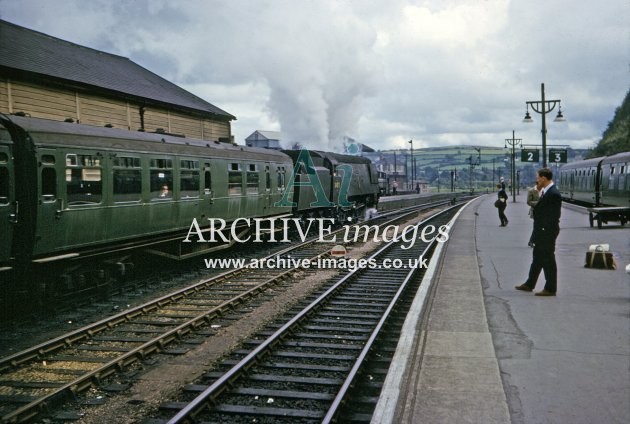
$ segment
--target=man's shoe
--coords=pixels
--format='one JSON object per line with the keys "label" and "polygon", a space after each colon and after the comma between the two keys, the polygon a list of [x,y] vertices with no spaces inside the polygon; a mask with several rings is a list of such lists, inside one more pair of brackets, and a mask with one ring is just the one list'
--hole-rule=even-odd
{"label": "man's shoe", "polygon": [[533,289],[525,284],[520,285],[516,286],[515,285],[515,289],[522,291],[524,291],[531,292]]}
{"label": "man's shoe", "polygon": [[556,294],[555,292],[551,292],[543,289],[542,291],[538,292],[535,293],[535,296],[556,296]]}

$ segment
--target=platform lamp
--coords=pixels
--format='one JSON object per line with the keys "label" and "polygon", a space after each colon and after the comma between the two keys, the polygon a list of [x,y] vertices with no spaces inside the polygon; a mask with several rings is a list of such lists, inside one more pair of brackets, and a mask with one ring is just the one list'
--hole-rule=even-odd
{"label": "platform lamp", "polygon": [[413,151],[413,141],[412,139],[408,141],[410,144],[411,164],[411,177],[412,175],[411,187],[413,190],[413,186],[415,178],[415,171]]}
{"label": "platform lamp", "polygon": [[557,122],[562,122],[566,121],[561,111],[561,100],[558,99],[554,100],[545,100],[544,83],[541,83],[541,101],[526,101],[526,114],[523,120],[526,123],[532,123],[533,121],[529,113],[529,107],[531,106],[533,111],[542,115],[542,154],[543,159],[542,166],[547,167],[546,138],[547,131],[546,126],[546,114],[554,110],[555,106],[558,105],[558,113],[554,121]]}
{"label": "platform lamp", "polygon": [[522,139],[515,139],[515,132],[513,129],[512,139],[505,139],[505,148],[508,148],[508,144],[512,147],[511,160],[511,182],[512,180],[511,188],[513,199],[513,203],[517,202],[516,201],[516,194],[515,187],[516,181],[515,158],[515,150],[516,146],[521,145],[522,147]]}

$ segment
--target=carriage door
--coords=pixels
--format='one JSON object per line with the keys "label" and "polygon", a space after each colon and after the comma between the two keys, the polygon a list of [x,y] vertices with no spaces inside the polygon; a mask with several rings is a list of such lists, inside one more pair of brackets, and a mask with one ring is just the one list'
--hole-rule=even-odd
{"label": "carriage door", "polygon": [[58,177],[56,168],[57,162],[57,158],[56,151],[52,149],[38,149],[38,210],[37,217],[35,253],[50,252],[59,242],[60,231],[59,227],[63,220],[61,218],[63,207],[62,200],[58,194]]}
{"label": "carriage door", "polygon": [[203,173],[202,177],[203,185],[203,201],[201,211],[203,214],[207,209],[208,211],[213,203],[213,199],[214,195],[213,191],[212,180],[211,166],[209,162],[205,162],[203,165]]}
{"label": "carriage door", "polygon": [[13,178],[14,174],[12,157],[10,149],[8,145],[0,145],[0,264],[10,258],[13,235],[13,227],[16,222],[16,208],[14,186]]}
{"label": "carriage door", "polygon": [[264,187],[263,190],[263,195],[264,209],[268,210],[272,207],[271,189],[271,173],[270,175],[271,167],[271,163],[265,163],[264,168],[263,182],[262,183]]}

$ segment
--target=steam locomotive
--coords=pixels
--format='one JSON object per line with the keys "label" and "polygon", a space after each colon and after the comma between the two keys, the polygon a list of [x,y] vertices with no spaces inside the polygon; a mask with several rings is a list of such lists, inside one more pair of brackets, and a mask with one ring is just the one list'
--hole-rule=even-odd
{"label": "steam locomotive", "polygon": [[[330,217],[347,222],[360,216],[365,205],[376,205],[379,195],[377,170],[368,159],[327,152],[308,151],[308,160],[296,152],[244,147],[216,141],[212,142],[159,133],[134,132],[26,117],[0,115],[0,276],[10,273],[23,276],[34,269],[51,269],[42,265],[55,265],[56,273],[81,258],[105,258],[114,266],[125,267],[120,252],[133,252],[141,249],[176,259],[186,258],[199,253],[199,243],[181,243],[193,220],[204,221],[210,217],[233,221],[240,218],[287,217]],[[313,202],[313,185],[306,182],[316,174],[319,187],[326,194],[327,202]]]}

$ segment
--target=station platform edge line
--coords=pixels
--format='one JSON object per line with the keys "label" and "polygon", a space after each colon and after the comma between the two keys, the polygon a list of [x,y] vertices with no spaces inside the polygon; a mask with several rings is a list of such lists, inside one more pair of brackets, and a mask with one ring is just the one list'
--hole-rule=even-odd
{"label": "station platform edge line", "polygon": [[[479,269],[476,256],[475,221],[471,204],[480,199],[473,199],[462,208],[452,220],[449,241],[438,245],[405,321],[399,342],[371,423],[458,422],[510,423],[510,417],[492,340],[487,324]],[[461,269],[466,269],[466,277],[462,278]],[[436,310],[431,309],[436,302]]]}

